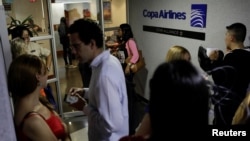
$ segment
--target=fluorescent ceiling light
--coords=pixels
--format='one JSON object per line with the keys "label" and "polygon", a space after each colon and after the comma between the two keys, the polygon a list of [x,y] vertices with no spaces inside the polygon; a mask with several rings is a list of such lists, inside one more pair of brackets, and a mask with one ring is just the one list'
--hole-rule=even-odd
{"label": "fluorescent ceiling light", "polygon": [[89,2],[92,0],[55,0],[55,3],[82,3]]}

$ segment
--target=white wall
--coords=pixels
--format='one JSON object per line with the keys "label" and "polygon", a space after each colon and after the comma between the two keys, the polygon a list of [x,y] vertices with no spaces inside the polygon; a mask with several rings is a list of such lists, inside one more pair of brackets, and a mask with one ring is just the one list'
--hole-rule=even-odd
{"label": "white wall", "polygon": [[[201,70],[199,66],[197,56],[198,48],[201,44],[205,47],[214,47],[219,48],[225,51],[224,36],[226,31],[225,27],[235,22],[240,22],[244,23],[247,27],[248,31],[247,37],[245,41],[245,45],[250,45],[249,41],[250,37],[250,20],[249,16],[250,8],[249,10],[250,0],[237,0],[239,1],[231,0],[169,0],[130,0],[129,5],[129,20],[133,30],[136,39],[139,46],[143,51],[144,56],[147,64],[148,73],[146,86],[145,97],[148,98],[149,96],[148,81],[152,76],[152,74],[157,66],[165,60],[166,53],[171,46],[176,45],[180,45],[186,47],[190,52],[192,57],[192,61],[195,66]],[[199,32],[205,32],[205,40],[200,40],[181,37],[149,32],[143,31],[143,25],[177,29],[184,30]],[[196,28],[190,26],[191,4],[207,4],[207,19],[206,28]],[[164,10],[172,10],[178,12],[186,12],[186,20],[157,19],[145,18],[142,13],[144,9],[155,11]]]}
{"label": "white wall", "polygon": [[62,3],[53,3],[51,4],[52,12],[51,11],[52,18],[52,22],[53,26],[55,24],[60,24],[60,18],[63,17],[64,17],[64,4]]}
{"label": "white wall", "polygon": [[[61,23],[60,22],[61,17],[64,17],[64,4],[62,3],[52,3],[51,5],[52,13],[51,11],[52,21],[52,25],[56,25]],[[62,50],[62,45],[60,44],[59,35],[57,31],[54,32],[54,33],[56,48],[57,52],[58,50]]]}

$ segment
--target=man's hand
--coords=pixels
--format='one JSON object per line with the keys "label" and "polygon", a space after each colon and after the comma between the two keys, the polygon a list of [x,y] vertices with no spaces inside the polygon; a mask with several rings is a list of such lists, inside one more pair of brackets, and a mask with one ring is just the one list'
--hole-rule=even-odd
{"label": "man's hand", "polygon": [[73,87],[69,90],[69,94],[74,96],[77,95],[81,96],[82,98],[84,95],[84,88],[81,88]]}

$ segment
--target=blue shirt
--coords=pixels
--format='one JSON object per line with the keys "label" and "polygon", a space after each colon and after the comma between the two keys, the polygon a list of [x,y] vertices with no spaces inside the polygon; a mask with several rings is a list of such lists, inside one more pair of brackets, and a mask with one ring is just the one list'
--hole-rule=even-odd
{"label": "blue shirt", "polygon": [[89,100],[88,105],[84,109],[85,114],[88,116],[88,135],[89,141],[118,141],[120,138],[129,134],[128,112],[128,108],[127,93],[124,73],[121,65],[117,58],[110,54],[110,52],[106,50],[100,54],[94,59],[90,65],[92,69],[92,74],[88,91],[85,93]]}

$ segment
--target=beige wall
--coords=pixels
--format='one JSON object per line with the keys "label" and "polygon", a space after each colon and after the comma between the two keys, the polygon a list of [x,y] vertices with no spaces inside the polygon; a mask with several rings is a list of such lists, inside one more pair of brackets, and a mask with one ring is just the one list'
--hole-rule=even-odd
{"label": "beige wall", "polygon": [[105,23],[105,27],[117,27],[121,24],[125,22],[126,22],[126,0],[112,0],[111,2],[112,6],[111,4],[112,20],[113,21],[109,23]]}
{"label": "beige wall", "polygon": [[[52,23],[55,24],[59,24],[59,17],[60,17],[64,15],[64,10],[70,10],[75,9],[76,13],[80,14],[79,15],[79,18],[83,18],[82,11],[82,9],[87,8],[89,8],[91,13],[91,18],[97,20],[98,15],[99,11],[99,5],[96,0],[91,0],[91,2],[90,4],[86,3],[78,4],[80,3],[74,4],[75,3],[69,4],[70,3],[65,4],[61,3],[53,3],[52,6]],[[118,27],[120,24],[125,23],[127,22],[126,7],[126,0],[112,0],[111,3],[112,17],[112,21],[110,22],[105,23],[104,26],[106,28],[114,27]],[[62,47],[59,41],[58,33],[56,31],[55,34],[55,38],[57,51],[63,50],[62,49]],[[114,35],[114,31],[108,31],[110,32],[105,32],[105,37]]]}
{"label": "beige wall", "polygon": [[[44,22],[46,33],[48,30],[48,25],[49,25],[48,21],[48,17],[47,8],[46,4],[43,4],[43,6],[45,10],[42,9],[42,6],[41,1],[44,1],[45,3],[45,0],[37,0],[37,1],[33,3],[29,2],[29,0],[14,0],[13,4],[12,5],[12,10],[13,11],[9,12],[10,15],[19,20],[22,21],[29,16],[32,15],[33,19],[35,24],[39,25],[41,28],[43,25],[43,16],[45,19],[45,24]],[[10,21],[10,19],[7,19],[7,23],[11,22]]]}

